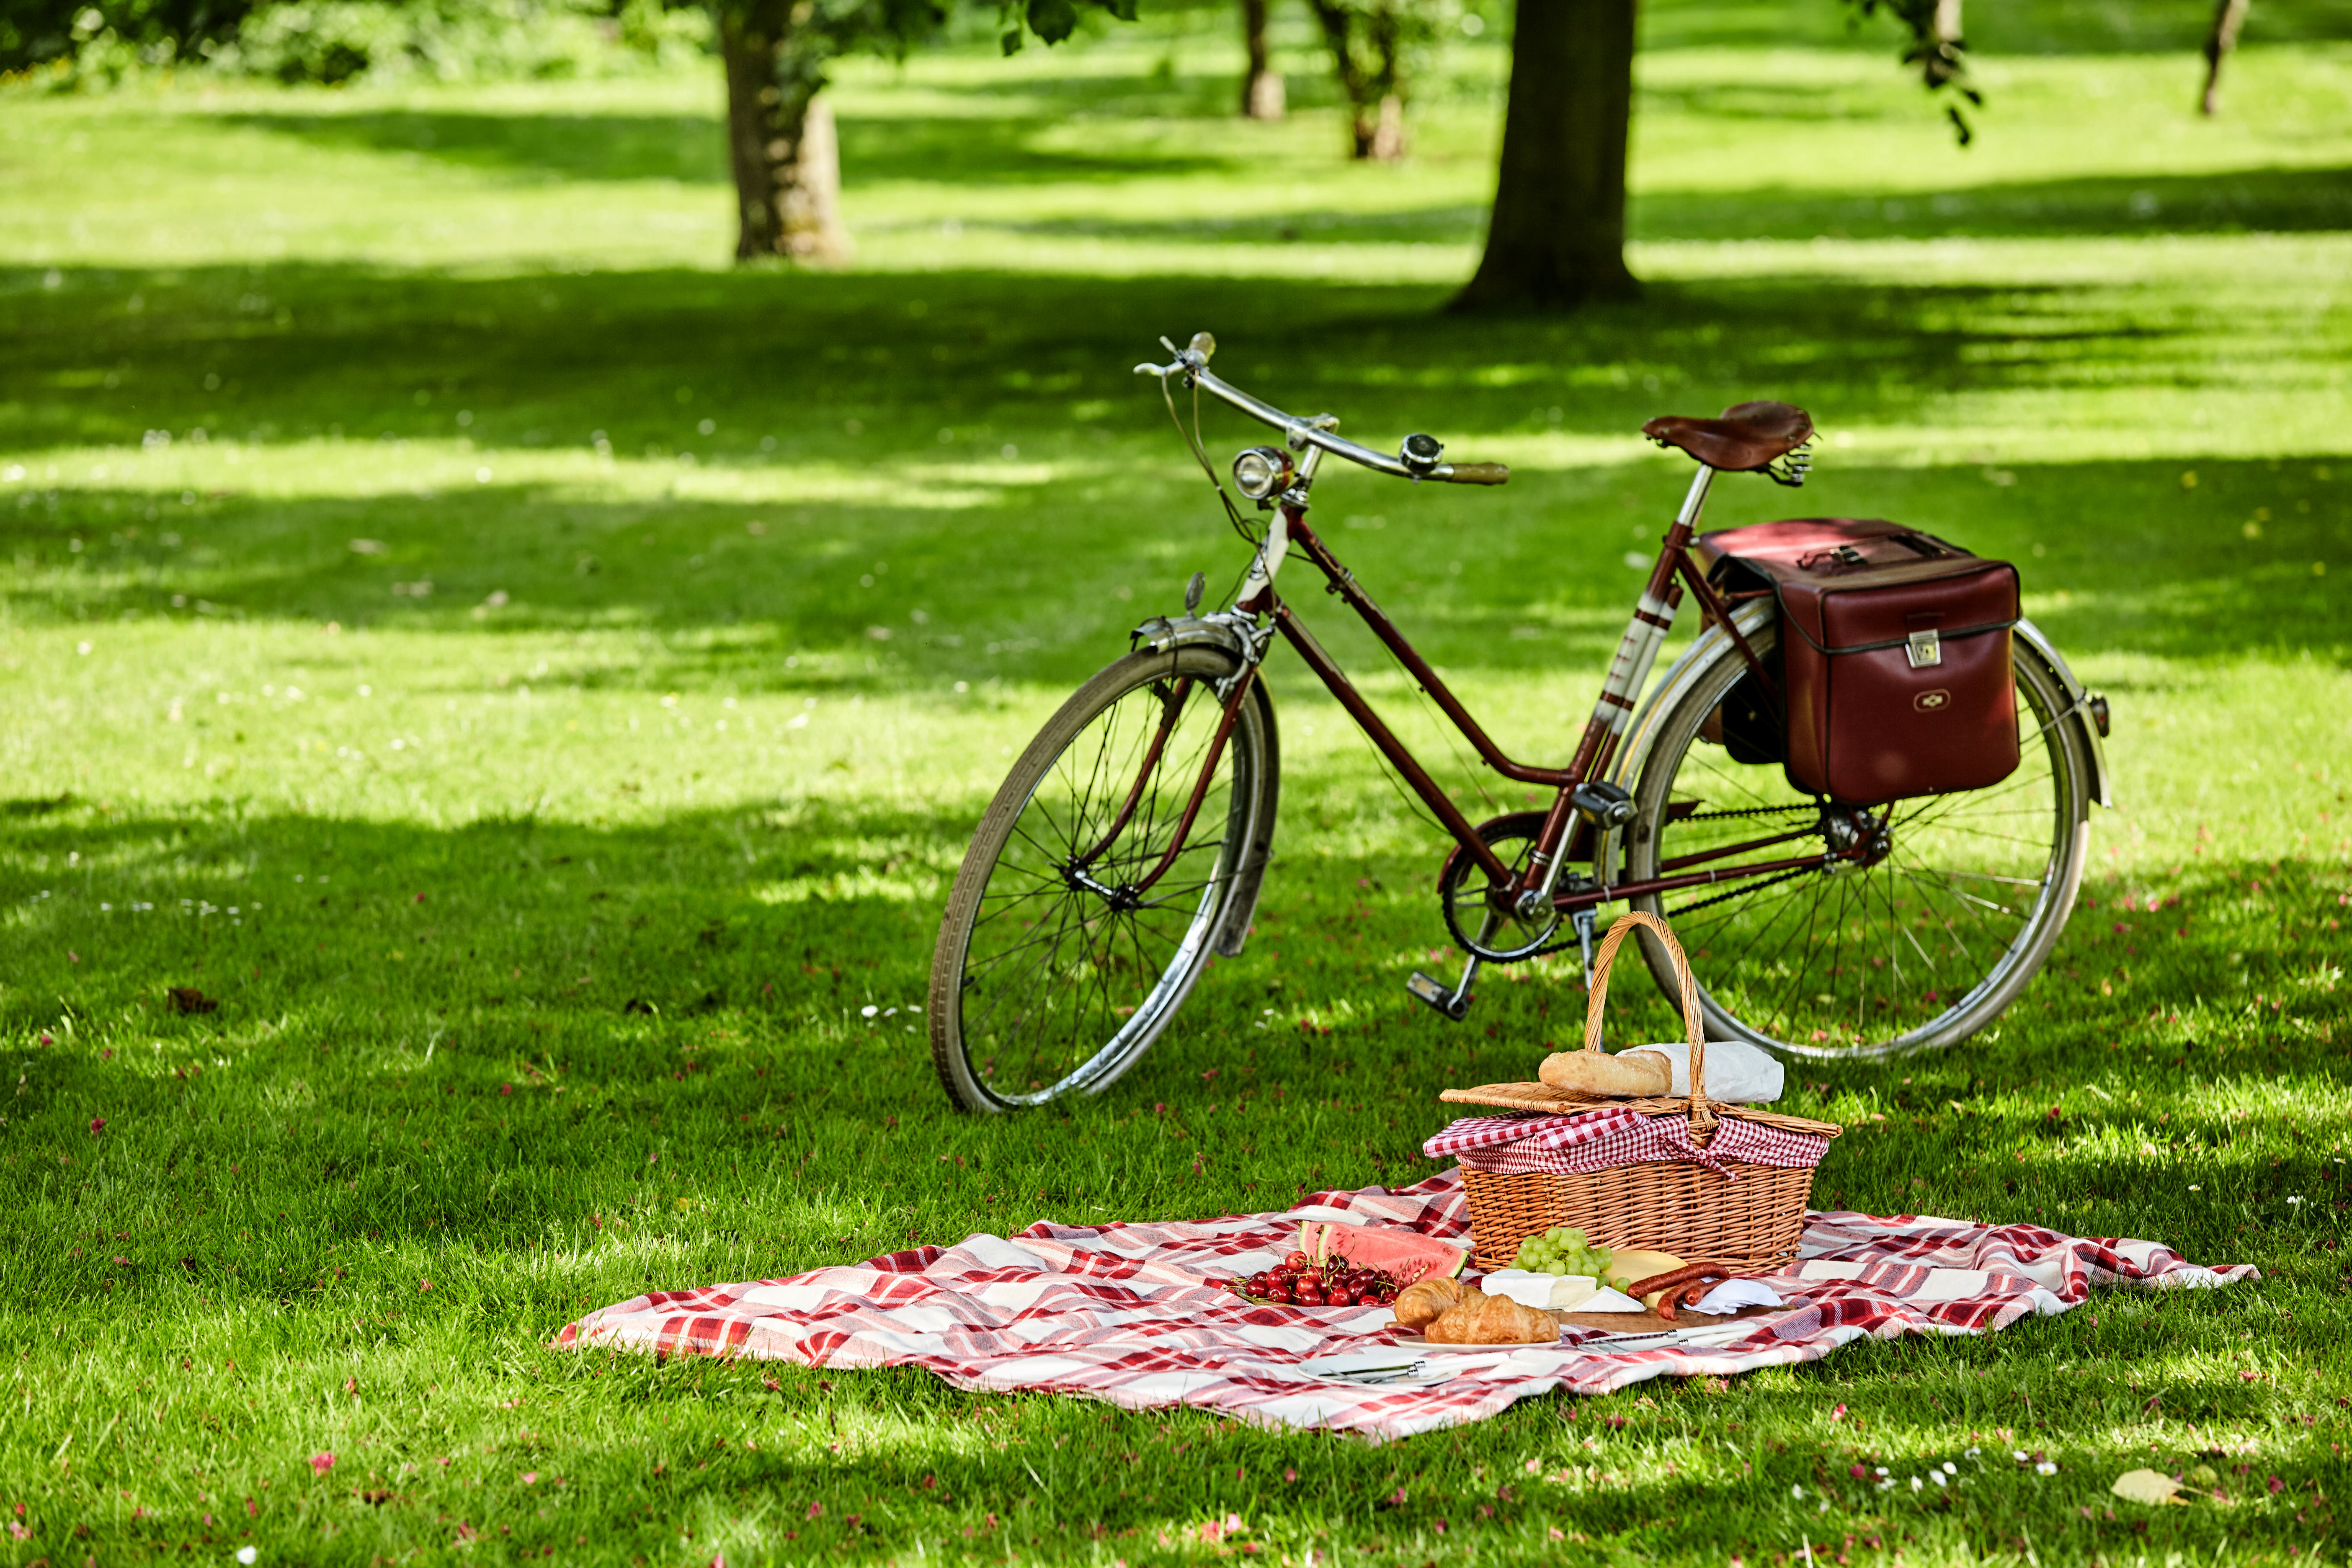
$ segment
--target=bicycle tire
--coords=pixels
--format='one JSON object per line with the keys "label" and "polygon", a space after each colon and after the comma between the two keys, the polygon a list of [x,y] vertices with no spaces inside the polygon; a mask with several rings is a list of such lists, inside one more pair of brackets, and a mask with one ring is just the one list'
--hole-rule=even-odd
{"label": "bicycle tire", "polygon": [[[2044,963],[2072,910],[2087,852],[2090,765],[2062,680],[2022,642],[2013,657],[2021,763],[2008,779],[1987,789],[1889,803],[1887,854],[1874,865],[1757,879],[1751,888],[1707,889],[1634,899],[1631,906],[1671,919],[1692,960],[1709,1038],[1741,1039],[1779,1053],[1814,1059],[1862,1059],[1954,1045],[1996,1019]],[[1747,674],[1746,664],[1727,644],[1696,677],[1662,721],[1633,791],[1639,813],[1625,840],[1625,879],[1658,876],[1661,864],[1706,848],[1713,822],[1734,835],[1799,826],[1823,804],[1790,786],[1777,759],[1740,764],[1700,731]],[[1675,995],[1672,964],[1658,944],[1644,940],[1643,953],[1663,992]],[[1769,658],[1779,629],[1771,623],[1749,637],[1760,658]],[[1803,853],[1801,842],[1762,852],[1772,857]]]}
{"label": "bicycle tire", "polygon": [[1038,1105],[1074,1092],[1099,1093],[1135,1064],[1168,1026],[1215,951],[1237,952],[1242,932],[1225,931],[1229,919],[1245,917],[1268,845],[1278,785],[1273,709],[1262,681],[1253,680],[1187,840],[1143,907],[1123,911],[1064,872],[1099,837],[1141,768],[1146,731],[1177,689],[1186,693],[1160,760],[1126,829],[1086,872],[1106,885],[1155,862],[1172,837],[1221,710],[1215,685],[1241,670],[1239,657],[1221,647],[1194,646],[1126,655],[1092,677],[1060,708],[1023,752],[982,818],[950,893],[932,965],[928,1011],[934,1067],[950,1097],[964,1110],[986,1115]]}

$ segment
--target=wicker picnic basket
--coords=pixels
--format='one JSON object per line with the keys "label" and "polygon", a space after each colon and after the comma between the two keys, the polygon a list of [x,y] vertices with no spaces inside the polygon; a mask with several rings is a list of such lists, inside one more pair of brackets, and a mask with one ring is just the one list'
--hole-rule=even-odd
{"label": "wicker picnic basket", "polygon": [[[1597,1244],[1761,1268],[1795,1257],[1814,1170],[1725,1161],[1728,1176],[1690,1161],[1656,1161],[1575,1173],[1503,1173],[1463,1169],[1476,1258],[1482,1268],[1507,1267],[1524,1238],[1556,1226],[1579,1226]],[[1717,1134],[1720,1116],[1832,1139],[1843,1130],[1837,1125],[1706,1100],[1704,1080],[1704,1041],[1695,979],[1682,948],[1662,919],[1632,911],[1615,922],[1598,950],[1589,994],[1584,1050],[1601,1051],[1602,1017],[1612,964],[1625,937],[1638,925],[1652,929],[1674,961],[1689,1047],[1689,1097],[1606,1100],[1538,1083],[1500,1084],[1443,1092],[1443,1101],[1568,1114],[1606,1104],[1687,1120],[1692,1144],[1706,1149]]]}

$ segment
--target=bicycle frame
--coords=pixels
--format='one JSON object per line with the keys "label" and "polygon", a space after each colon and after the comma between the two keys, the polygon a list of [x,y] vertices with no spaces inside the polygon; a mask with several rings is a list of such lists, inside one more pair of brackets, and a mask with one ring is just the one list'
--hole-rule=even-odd
{"label": "bicycle frame", "polygon": [[[1233,612],[1265,622],[1293,647],[1459,847],[1486,874],[1496,911],[1580,913],[1631,899],[1763,877],[1777,878],[1874,857],[1873,834],[1859,831],[1850,845],[1727,868],[1700,866],[1820,836],[1809,830],[1724,846],[1669,863],[1674,874],[1612,884],[1601,875],[1559,886],[1566,861],[1591,853],[1591,835],[1574,797],[1578,787],[1603,780],[1684,597],[1696,599],[1706,624],[1723,628],[1772,704],[1780,694],[1762,661],[1731,617],[1732,603],[1709,584],[1688,550],[1716,470],[1702,464],[1662,544],[1570,763],[1557,769],[1520,762],[1505,752],[1307,522],[1308,496],[1325,451],[1382,471],[1411,478],[1449,478],[1449,472],[1421,469],[1329,435],[1333,420],[1297,420],[1224,383],[1181,357],[1187,382],[1286,432],[1294,447],[1307,448],[1294,482],[1283,492]],[[1276,574],[1294,550],[1318,567],[1328,591],[1348,605],[1404,667],[1486,764],[1507,779],[1553,790],[1525,871],[1514,873],[1360,691],[1275,588]],[[1220,691],[1223,711],[1169,852],[1144,879],[1129,889],[1096,890],[1131,900],[1155,882],[1189,833],[1266,645],[1252,640],[1244,668]],[[1179,693],[1169,707],[1129,794],[1130,805],[1148,781],[1185,694]],[[1076,875],[1114,843],[1129,815],[1124,809],[1098,845],[1071,868]]]}

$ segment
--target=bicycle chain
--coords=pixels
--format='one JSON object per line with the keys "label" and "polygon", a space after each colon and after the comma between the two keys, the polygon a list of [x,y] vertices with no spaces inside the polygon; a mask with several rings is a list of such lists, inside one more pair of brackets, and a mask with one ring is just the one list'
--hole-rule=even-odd
{"label": "bicycle chain", "polygon": [[[1734,889],[1668,912],[1675,919],[1813,872],[1819,868],[1801,868]],[[1809,808],[1792,805],[1734,809],[1711,813],[1696,813],[1675,821],[1680,822],[1722,820],[1782,815]],[[1577,937],[1571,934],[1546,942],[1533,950],[1509,958],[1483,957],[1489,963],[1518,963],[1580,945]],[[1459,928],[1450,905],[1444,915],[1450,932],[1465,952],[1477,951]]]}
{"label": "bicycle chain", "polygon": [[1801,867],[1761,880],[1748,883],[1726,892],[1683,906],[1669,912],[1670,918],[1677,918],[1729,900],[1748,895],[1758,890],[1800,877],[1814,873],[1821,868]]}
{"label": "bicycle chain", "polygon": [[1783,814],[1810,809],[1818,813],[1819,807],[1792,805],[1774,807],[1741,808],[1712,813],[1694,813],[1688,816],[1671,819],[1675,822],[1722,820]]}

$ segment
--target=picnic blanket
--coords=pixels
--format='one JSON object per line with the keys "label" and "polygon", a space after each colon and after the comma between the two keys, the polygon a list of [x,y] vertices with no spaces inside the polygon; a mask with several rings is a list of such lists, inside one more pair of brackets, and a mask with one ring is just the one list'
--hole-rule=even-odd
{"label": "picnic blanket", "polygon": [[2074,1238],[2040,1226],[1825,1211],[1809,1215],[1800,1259],[1768,1281],[1788,1303],[1781,1311],[1696,1327],[1681,1344],[1612,1352],[1574,1331],[1558,1348],[1431,1353],[1431,1382],[1370,1386],[1321,1378],[1299,1367],[1308,1358],[1391,1344],[1387,1308],[1312,1309],[1252,1305],[1209,1283],[1276,1264],[1306,1219],[1404,1226],[1449,1241],[1467,1241],[1467,1210],[1457,1172],[1450,1170],[1406,1189],[1321,1192],[1289,1211],[1181,1223],[1069,1226],[1043,1222],[1011,1238],[978,1234],[951,1247],[925,1247],[776,1279],[646,1294],[590,1313],[561,1330],[557,1345],[772,1359],[837,1369],[919,1364],[961,1388],[1078,1394],[1130,1408],[1201,1405],[1248,1422],[1397,1437],[1486,1417],[1521,1398],[1555,1390],[1600,1394],[1657,1376],[1724,1375],[1816,1359],[1861,1336],[1984,1332],[2081,1304],[2093,1286],[2210,1287],[2260,1277],[2252,1266],[2202,1268],[2153,1241]]}

